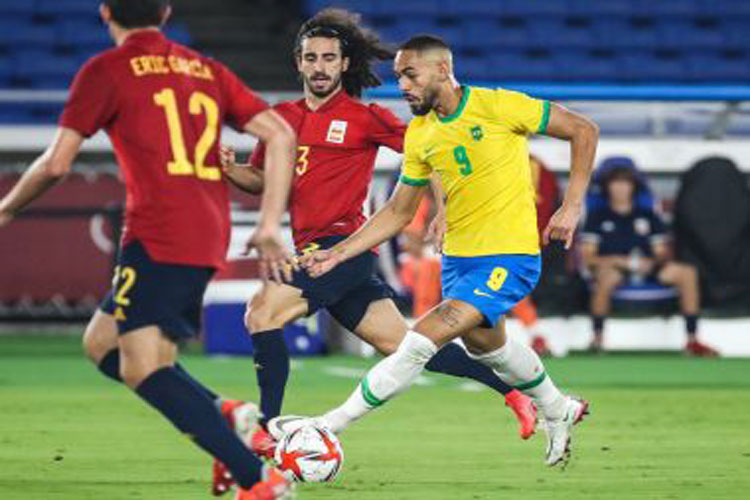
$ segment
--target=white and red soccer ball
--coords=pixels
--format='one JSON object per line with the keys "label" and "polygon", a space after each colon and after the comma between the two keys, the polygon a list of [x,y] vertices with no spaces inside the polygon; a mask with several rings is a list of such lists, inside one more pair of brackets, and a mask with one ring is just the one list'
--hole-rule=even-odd
{"label": "white and red soccer ball", "polygon": [[293,475],[296,480],[302,482],[328,482],[333,480],[341,469],[344,457],[341,445],[337,437],[327,428],[311,423],[307,423],[283,435],[277,445],[275,453],[275,460],[279,468]]}

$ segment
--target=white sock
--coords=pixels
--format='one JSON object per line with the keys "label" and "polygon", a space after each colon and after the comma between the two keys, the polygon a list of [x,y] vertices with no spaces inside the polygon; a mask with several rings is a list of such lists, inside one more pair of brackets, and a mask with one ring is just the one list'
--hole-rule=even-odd
{"label": "white sock", "polygon": [[436,345],[428,338],[410,329],[395,352],[378,363],[369,371],[355,391],[350,396],[345,403],[321,417],[324,423],[335,433],[339,433],[350,424],[376,408],[384,404],[388,400],[405,390],[414,382],[424,369],[425,365],[438,349]]}
{"label": "white sock", "polygon": [[480,355],[470,355],[475,359],[493,369],[505,382],[533,398],[535,402],[545,417],[553,419],[561,418],[564,414],[566,398],[558,389],[546,373],[544,366],[536,353],[528,346],[509,338],[503,347],[491,352]]}

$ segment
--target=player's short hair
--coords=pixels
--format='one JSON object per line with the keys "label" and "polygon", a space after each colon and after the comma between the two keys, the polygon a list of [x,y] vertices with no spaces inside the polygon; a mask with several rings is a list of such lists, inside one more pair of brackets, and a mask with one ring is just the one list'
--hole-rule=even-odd
{"label": "player's short hair", "polygon": [[372,64],[377,61],[384,61],[394,58],[394,51],[383,43],[375,32],[360,25],[361,15],[343,9],[329,8],[319,12],[302,24],[296,38],[294,53],[296,58],[301,57],[302,43],[305,39],[315,37],[335,38],[339,40],[343,57],[349,58],[349,66],[342,76],[342,84],[348,95],[355,97],[360,97],[364,89],[379,86],[382,82],[372,69]]}
{"label": "player's short hair", "polygon": [[438,36],[429,34],[420,34],[410,38],[410,39],[400,45],[399,50],[412,50],[420,53],[429,50],[445,50],[449,52],[452,51],[448,43]]}
{"label": "player's short hair", "polygon": [[165,9],[170,5],[170,0],[104,0],[104,4],[110,9],[112,15],[112,19],[118,24],[124,28],[141,28],[161,25]]}

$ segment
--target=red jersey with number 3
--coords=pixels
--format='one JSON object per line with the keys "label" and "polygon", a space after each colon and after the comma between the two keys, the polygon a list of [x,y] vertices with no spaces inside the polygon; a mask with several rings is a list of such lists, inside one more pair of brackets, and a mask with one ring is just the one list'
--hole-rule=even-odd
{"label": "red jersey with number 3", "polygon": [[[294,240],[297,250],[301,250],[306,244],[325,236],[353,234],[366,220],[363,208],[372,178],[378,147],[384,145],[398,152],[402,151],[406,125],[388,110],[375,104],[368,105],[349,96],[342,89],[315,111],[311,110],[304,99],[276,104],[274,108],[297,131],[298,153],[289,205]],[[265,150],[264,145],[260,142],[251,156],[251,165],[262,168]]]}
{"label": "red jersey with number 3", "polygon": [[222,123],[226,122],[240,130],[258,113],[268,108],[266,103],[253,93],[226,67],[187,48],[169,41],[157,30],[145,30],[130,34],[122,46],[104,52],[88,61],[77,74],[60,120],[60,126],[73,129],[87,138],[102,128],[109,135],[126,184],[126,210],[123,243],[139,239],[153,261],[218,268],[224,264],[230,233],[228,190],[221,171],[218,151]]}

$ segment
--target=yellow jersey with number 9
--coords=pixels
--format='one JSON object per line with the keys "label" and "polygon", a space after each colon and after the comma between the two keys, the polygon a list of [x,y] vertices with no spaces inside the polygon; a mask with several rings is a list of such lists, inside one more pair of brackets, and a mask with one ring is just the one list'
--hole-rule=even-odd
{"label": "yellow jersey with number 9", "polygon": [[507,90],[462,86],[463,94],[456,111],[451,116],[441,117],[433,111],[413,119],[406,132],[401,182],[410,185],[427,185],[432,172],[438,172],[447,197],[446,206],[447,230],[444,243],[444,254],[452,256],[477,256],[503,254],[539,254],[539,249],[534,188],[529,164],[528,135],[535,133],[544,133],[549,119],[549,102],[532,98],[524,94]]}

